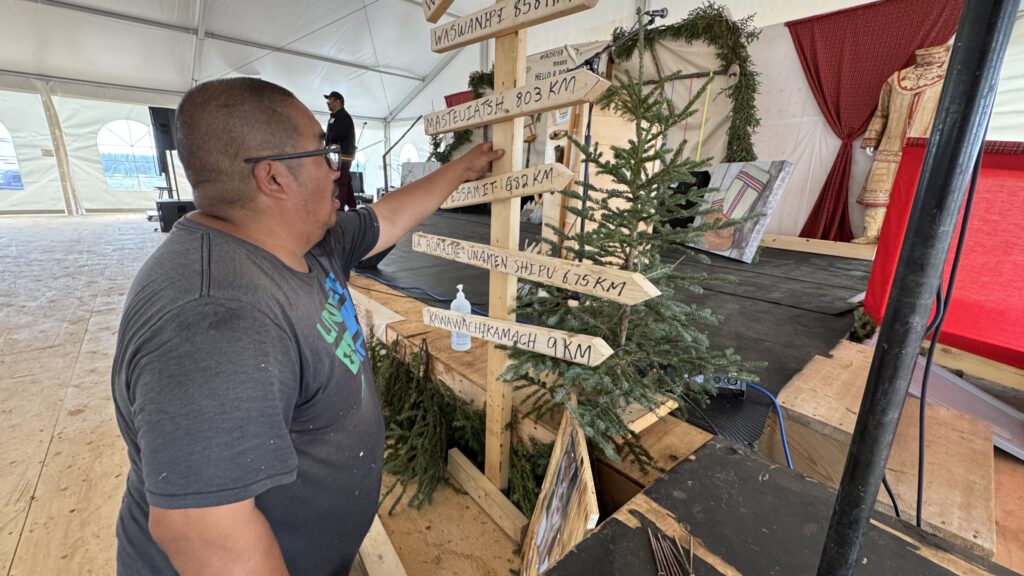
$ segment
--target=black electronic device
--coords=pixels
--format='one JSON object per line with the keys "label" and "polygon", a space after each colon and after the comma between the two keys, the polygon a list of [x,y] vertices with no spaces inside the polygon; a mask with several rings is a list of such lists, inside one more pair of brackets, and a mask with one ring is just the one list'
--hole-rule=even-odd
{"label": "black electronic device", "polygon": [[352,187],[355,195],[360,196],[365,194],[364,181],[364,173],[360,171],[352,171],[350,172]]}
{"label": "black electronic device", "polygon": [[150,117],[158,165],[161,173],[166,174],[170,172],[167,165],[167,151],[176,150],[176,110],[172,108],[149,107]]}
{"label": "black electronic device", "polygon": [[157,213],[161,232],[167,233],[171,231],[176,222],[189,212],[196,210],[195,203],[191,200],[167,199],[156,199]]}

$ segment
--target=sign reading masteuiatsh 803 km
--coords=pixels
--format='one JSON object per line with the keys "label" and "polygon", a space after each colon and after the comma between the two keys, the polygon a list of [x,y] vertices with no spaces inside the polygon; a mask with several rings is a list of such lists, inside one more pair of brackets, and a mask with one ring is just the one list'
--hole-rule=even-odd
{"label": "sign reading masteuiatsh 803 km", "polygon": [[435,52],[443,52],[506,34],[560,17],[569,15],[595,6],[599,0],[505,0],[505,1],[436,27],[431,30],[431,49]]}
{"label": "sign reading masteuiatsh 803 km", "polygon": [[601,363],[613,353],[612,349],[603,339],[593,336],[576,334],[549,328],[538,327],[511,321],[505,321],[429,307],[423,309],[423,323],[434,327],[467,334],[471,336],[504,345],[527,350],[579,364],[595,366]]}
{"label": "sign reading masteuiatsh 803 km", "polygon": [[412,247],[414,251],[428,254],[512,275],[537,282],[632,305],[660,295],[660,291],[642,274],[615,268],[569,261],[551,257],[515,251],[469,242],[415,232],[412,239]]}
{"label": "sign reading masteuiatsh 803 km", "polygon": [[528,115],[536,114],[582,102],[593,102],[611,85],[608,81],[588,71],[578,70],[572,72],[490,95],[424,116],[424,128],[427,135],[435,135],[484,125]]}
{"label": "sign reading masteuiatsh 803 km", "polygon": [[457,188],[440,208],[445,209],[488,203],[493,201],[563,190],[572,182],[575,176],[573,172],[561,164],[553,163],[540,165],[479,180],[466,183]]}

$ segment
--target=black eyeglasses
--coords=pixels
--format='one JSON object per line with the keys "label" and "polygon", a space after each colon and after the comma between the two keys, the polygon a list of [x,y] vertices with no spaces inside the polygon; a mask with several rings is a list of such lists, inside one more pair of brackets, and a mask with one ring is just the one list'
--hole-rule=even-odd
{"label": "black eyeglasses", "polygon": [[257,157],[244,159],[244,163],[253,164],[263,161],[272,161],[293,159],[319,156],[323,156],[329,167],[332,171],[339,171],[342,160],[352,161],[354,157],[341,154],[340,146],[332,145],[321,149],[302,152],[298,152],[286,154]]}

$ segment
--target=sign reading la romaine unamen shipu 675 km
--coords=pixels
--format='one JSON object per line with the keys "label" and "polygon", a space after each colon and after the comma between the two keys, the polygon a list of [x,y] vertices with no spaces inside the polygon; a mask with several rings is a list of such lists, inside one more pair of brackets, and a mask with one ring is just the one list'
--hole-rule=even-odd
{"label": "sign reading la romaine unamen shipu 675 km", "polygon": [[572,72],[490,95],[424,116],[424,129],[427,135],[436,135],[544,112],[578,103],[595,101],[611,84],[606,80],[584,69]]}
{"label": "sign reading la romaine unamen shipu 675 km", "polygon": [[615,301],[620,303],[632,305],[660,295],[660,291],[642,274],[604,266],[569,261],[551,257],[515,251],[469,242],[415,232],[412,239],[412,250],[495,271],[511,274],[521,278]]}
{"label": "sign reading la romaine unamen shipu 675 km", "polygon": [[595,366],[607,359],[613,352],[612,348],[601,338],[593,336],[576,334],[549,328],[538,327],[511,321],[505,321],[429,307],[423,309],[423,323],[435,327],[467,334],[471,336],[500,344],[531,351],[579,364]]}
{"label": "sign reading la romaine unamen shipu 675 km", "polygon": [[562,164],[553,163],[540,165],[463,184],[457,188],[440,208],[445,209],[481,204],[499,200],[564,190],[573,180],[576,175]]}
{"label": "sign reading la romaine unamen shipu 675 km", "polygon": [[436,27],[431,30],[431,50],[440,53],[506,34],[560,17],[591,8],[597,4],[599,0],[507,0]]}

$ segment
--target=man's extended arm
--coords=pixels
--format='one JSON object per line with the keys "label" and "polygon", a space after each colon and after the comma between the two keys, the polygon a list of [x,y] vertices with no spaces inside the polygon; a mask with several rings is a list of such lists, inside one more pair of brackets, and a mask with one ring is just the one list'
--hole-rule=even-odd
{"label": "man's extended arm", "polygon": [[173,509],[150,508],[149,527],[151,535],[167,555],[176,570],[183,576],[287,576],[287,570],[277,541],[266,519],[256,507],[253,498],[244,501],[226,505],[202,508]]}
{"label": "man's extended arm", "polygon": [[380,230],[378,243],[368,255],[373,255],[391,246],[438,209],[457,187],[465,182],[477,179],[490,170],[490,164],[505,154],[502,150],[493,151],[490,143],[485,143],[477,146],[462,156],[454,160],[432,173],[389,194],[371,206],[378,218]]}

